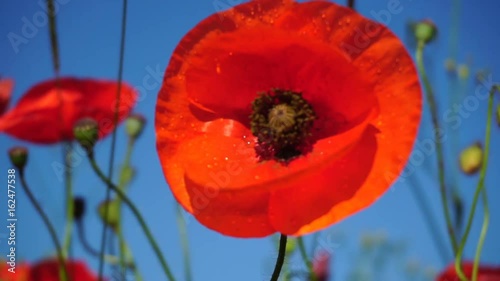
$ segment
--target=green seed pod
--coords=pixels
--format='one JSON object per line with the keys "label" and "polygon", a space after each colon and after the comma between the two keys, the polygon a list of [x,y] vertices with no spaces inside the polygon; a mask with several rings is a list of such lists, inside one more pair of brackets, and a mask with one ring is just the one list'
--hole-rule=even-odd
{"label": "green seed pod", "polygon": [[461,169],[465,174],[472,175],[476,173],[481,169],[483,157],[483,149],[481,143],[476,143],[464,149],[461,153],[459,159]]}

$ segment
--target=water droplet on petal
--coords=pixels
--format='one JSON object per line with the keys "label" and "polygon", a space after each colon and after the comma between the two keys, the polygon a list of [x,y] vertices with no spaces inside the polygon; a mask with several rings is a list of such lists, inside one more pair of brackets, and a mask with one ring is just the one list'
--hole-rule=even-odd
{"label": "water droplet on petal", "polygon": [[221,72],[221,68],[219,62],[218,64],[217,62],[216,69],[217,74],[220,74]]}

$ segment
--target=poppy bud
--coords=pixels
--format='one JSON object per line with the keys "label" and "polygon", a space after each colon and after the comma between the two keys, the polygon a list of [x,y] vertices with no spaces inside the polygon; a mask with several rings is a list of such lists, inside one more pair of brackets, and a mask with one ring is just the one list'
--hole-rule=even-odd
{"label": "poppy bud", "polygon": [[469,76],[469,67],[465,64],[461,64],[463,65],[459,65],[457,70],[459,78],[463,79],[467,79]]}
{"label": "poppy bud", "polygon": [[471,175],[479,171],[482,165],[483,153],[482,145],[480,143],[476,143],[466,148],[461,152],[459,160],[460,162],[460,167],[462,171],[466,174]]}
{"label": "poppy bud", "polygon": [[78,221],[83,217],[85,213],[86,203],[84,198],[78,196],[73,199],[74,208],[73,209],[73,215],[75,220]]}
{"label": "poppy bud", "polygon": [[139,114],[131,114],[126,120],[125,125],[127,134],[133,139],[134,139],[138,138],[141,134],[144,128],[146,121],[145,117]]}
{"label": "poppy bud", "polygon": [[437,29],[435,25],[432,21],[428,20],[423,20],[416,24],[414,30],[416,39],[420,42],[428,43],[430,42],[436,37],[437,33]]}
{"label": "poppy bud", "polygon": [[14,147],[10,149],[8,153],[12,164],[18,169],[21,171],[23,170],[27,162],[28,154],[28,150],[24,147]]}
{"label": "poppy bud", "polygon": [[[113,229],[116,230],[119,224],[120,216],[119,210],[119,206],[118,202],[114,200],[109,200],[111,201],[105,201],[100,204],[98,208],[98,213],[103,222],[109,226]],[[106,214],[106,208],[108,208],[107,212],[107,216],[105,216]]]}
{"label": "poppy bud", "polygon": [[82,147],[88,151],[91,151],[95,143],[98,139],[98,135],[99,131],[97,122],[93,119],[89,118],[83,118],[76,122],[73,130],[75,139],[77,140]]}

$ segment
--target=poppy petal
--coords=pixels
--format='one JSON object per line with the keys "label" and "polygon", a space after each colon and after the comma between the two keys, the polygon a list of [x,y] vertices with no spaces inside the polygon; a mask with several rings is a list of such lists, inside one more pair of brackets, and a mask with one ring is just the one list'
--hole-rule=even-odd
{"label": "poppy petal", "polygon": [[[312,40],[297,33],[287,32],[271,27],[260,27],[256,29],[247,29],[210,36],[194,47],[192,52],[197,54],[187,58],[185,72],[181,73],[186,82],[186,89],[192,103],[225,118],[234,119],[248,125],[251,111],[251,102],[256,98],[258,93],[278,88],[302,92],[304,97],[313,107],[321,122],[327,121],[336,124],[337,130],[329,132],[321,124],[322,132],[318,138],[326,137],[343,130],[344,127],[351,127],[372,109],[375,104],[373,85],[364,79],[343,52],[318,40]],[[205,32],[210,35],[211,30]]]}
{"label": "poppy petal", "polygon": [[[480,263],[478,271],[478,276],[477,281],[500,281],[500,267],[496,266],[482,265]],[[455,267],[455,264],[450,264],[446,269],[437,276],[437,281],[459,281],[460,279],[457,274]],[[466,277],[471,278],[473,269],[473,262],[469,261],[465,261],[462,265],[463,271]]]}
{"label": "poppy petal", "polygon": [[[95,119],[99,124],[99,134],[101,138],[112,132],[114,116],[116,95],[118,84],[113,81],[98,80],[92,79],[60,78],[60,89],[58,89],[56,80],[51,80],[40,83],[31,88],[20,100],[17,105],[0,118],[0,130],[14,137],[31,142],[45,144],[55,143],[64,140],[71,140],[73,136],[73,126],[79,119],[87,117]],[[118,114],[119,120],[123,120],[129,113],[136,101],[136,92],[128,85],[122,83],[122,89]],[[60,97],[62,97],[62,108]]]}
{"label": "poppy petal", "polygon": [[11,79],[7,79],[3,78],[5,79],[0,79],[0,116],[5,112],[7,108],[11,98],[12,90],[14,85],[14,81]]}
{"label": "poppy petal", "polygon": [[[317,198],[309,193],[300,193],[302,205],[293,204],[295,210],[307,210],[306,214],[301,214],[289,209],[284,209],[293,196],[298,196],[299,192],[293,193],[286,197],[278,195],[271,197],[271,203],[270,212],[273,213],[272,221],[276,228],[288,234],[301,235],[324,228],[347,217],[367,207],[383,194],[401,173],[412,150],[421,116],[421,90],[416,72],[411,59],[400,40],[387,29],[380,26],[380,36],[375,39],[364,49],[359,49],[359,55],[353,57],[354,63],[367,77],[376,82],[374,90],[378,101],[379,115],[370,123],[379,131],[375,135],[377,148],[369,174],[364,176],[364,181],[360,184],[352,197],[332,206],[328,212],[324,213],[328,198]],[[351,11],[352,22],[356,22],[361,26],[374,24],[370,21]],[[320,186],[315,186],[315,192],[319,194],[329,194],[334,187],[324,185],[322,190]],[[366,163],[352,163],[353,167],[363,167]],[[314,200],[322,200],[324,206]],[[298,228],[301,221],[303,226]],[[311,220],[306,224],[307,219]]]}

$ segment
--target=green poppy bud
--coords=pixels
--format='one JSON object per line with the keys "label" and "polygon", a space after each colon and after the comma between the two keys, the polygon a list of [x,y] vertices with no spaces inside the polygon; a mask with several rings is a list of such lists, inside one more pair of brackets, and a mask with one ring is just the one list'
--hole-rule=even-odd
{"label": "green poppy bud", "polygon": [[469,68],[466,64],[462,64],[460,65],[459,65],[457,70],[459,78],[463,79],[467,79],[469,76],[470,70],[469,72]]}
{"label": "green poppy bud", "polygon": [[[109,200],[111,201],[105,201],[100,204],[98,208],[98,213],[103,222],[109,226],[113,229],[116,230],[119,224],[120,215],[119,210],[120,210],[118,202],[114,200]],[[108,208],[108,212],[106,217],[106,208]]]}
{"label": "green poppy bud", "polygon": [[76,122],[73,130],[75,139],[77,140],[82,147],[88,151],[91,151],[99,137],[99,131],[97,122],[93,119],[89,118],[83,118]]}
{"label": "green poppy bud", "polygon": [[482,165],[483,153],[483,149],[481,143],[476,143],[464,149],[461,153],[459,158],[460,166],[461,170],[466,174],[470,175],[474,174],[479,171]]}
{"label": "green poppy bud", "polygon": [[125,124],[126,131],[129,136],[134,139],[138,138],[141,134],[144,128],[146,121],[145,117],[143,115],[137,114],[132,114],[126,119]]}
{"label": "green poppy bud", "polygon": [[23,170],[27,162],[28,154],[28,150],[24,147],[12,147],[8,152],[12,165],[14,165],[19,171]]}
{"label": "green poppy bud", "polygon": [[428,20],[423,20],[416,24],[414,30],[416,39],[420,42],[428,43],[432,41],[436,37],[437,33],[437,29],[435,25],[432,21]]}

